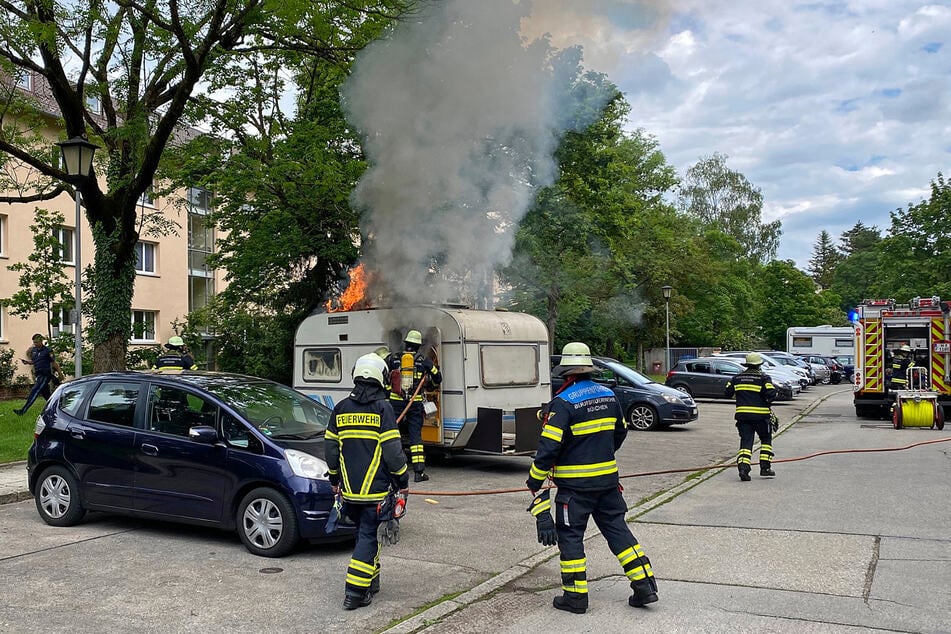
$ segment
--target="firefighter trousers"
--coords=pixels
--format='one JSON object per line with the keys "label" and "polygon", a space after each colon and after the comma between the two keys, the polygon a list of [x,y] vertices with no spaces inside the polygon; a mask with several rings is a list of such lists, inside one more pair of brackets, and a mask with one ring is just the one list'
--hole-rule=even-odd
{"label": "firefighter trousers", "polygon": [[585,490],[560,488],[555,498],[555,521],[559,547],[562,588],[566,594],[574,593],[587,595],[586,562],[583,540],[589,517],[593,518],[596,525],[606,540],[636,592],[646,594],[657,592],[650,561],[643,552],[624,519],[627,508],[619,487],[591,491]]}
{"label": "firefighter trousers", "polygon": [[[425,469],[425,456],[422,438],[422,429],[425,413],[422,401],[412,401],[403,419],[410,448],[410,459],[414,473],[423,473]],[[406,406],[407,402],[402,400],[395,400],[391,402],[398,417]]]}
{"label": "firefighter trousers", "polygon": [[772,445],[772,434],[768,415],[761,419],[751,420],[737,420],[736,425],[740,438],[740,447],[737,457],[737,465],[750,465],[752,460],[752,449],[754,441],[754,434],[758,436],[761,444],[759,454],[760,470],[768,469],[774,457]]}
{"label": "firefighter trousers", "polygon": [[379,523],[376,504],[359,504],[347,502],[345,506],[347,515],[356,526],[357,533],[355,547],[348,566],[346,581],[346,594],[364,595],[369,591],[378,589],[378,579],[380,572],[379,556],[380,546],[377,537],[377,531]]}

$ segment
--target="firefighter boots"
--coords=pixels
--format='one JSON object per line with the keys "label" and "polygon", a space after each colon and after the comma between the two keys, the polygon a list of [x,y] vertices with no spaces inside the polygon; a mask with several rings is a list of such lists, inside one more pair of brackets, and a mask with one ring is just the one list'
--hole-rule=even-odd
{"label": "firefighter boots", "polygon": [[418,483],[419,482],[429,481],[429,476],[424,472],[416,472],[414,476],[414,482]]}
{"label": "firefighter boots", "polygon": [[372,592],[369,590],[363,593],[354,593],[347,590],[343,604],[343,608],[346,610],[352,610],[371,605],[372,599]]}
{"label": "firefighter boots", "polygon": [[631,582],[631,586],[633,593],[629,599],[629,605],[633,607],[644,607],[650,603],[656,602],[658,598],[656,591],[656,583],[651,576],[639,581]]}
{"label": "firefighter boots", "polygon": [[373,595],[377,594],[380,590],[380,576],[379,574],[372,579],[369,588],[369,594]]}
{"label": "firefighter boots", "polygon": [[776,475],[775,473],[771,468],[770,462],[760,461],[760,477],[771,477]]}
{"label": "firefighter boots", "polygon": [[742,463],[738,465],[738,469],[739,477],[741,481],[750,481],[751,479],[750,474],[751,468],[749,464]]}
{"label": "firefighter boots", "polygon": [[572,612],[577,614],[581,614],[585,613],[588,606],[588,597],[586,593],[566,592],[561,596],[553,598],[553,606],[557,609]]}

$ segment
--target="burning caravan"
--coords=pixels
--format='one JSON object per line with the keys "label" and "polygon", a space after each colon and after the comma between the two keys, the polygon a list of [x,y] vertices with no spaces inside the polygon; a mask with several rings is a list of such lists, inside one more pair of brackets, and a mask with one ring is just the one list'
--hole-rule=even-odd
{"label": "burning caravan", "polygon": [[423,445],[450,453],[466,451],[502,455],[523,455],[535,452],[541,426],[537,416],[540,406],[551,398],[548,330],[538,318],[518,312],[475,310],[457,306],[425,305],[400,308],[380,308],[311,314],[298,326],[295,342],[293,387],[330,407],[348,395],[354,385],[350,374],[356,359],[385,345],[395,352],[402,350],[402,337],[412,328],[424,334],[421,352],[436,362],[443,377],[441,385],[426,392],[424,397],[431,402],[422,431]]}

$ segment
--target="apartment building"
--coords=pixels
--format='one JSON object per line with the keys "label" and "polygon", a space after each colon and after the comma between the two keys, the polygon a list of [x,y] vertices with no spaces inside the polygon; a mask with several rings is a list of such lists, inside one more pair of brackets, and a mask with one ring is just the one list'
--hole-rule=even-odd
{"label": "apartment building", "polygon": [[[161,212],[179,226],[174,234],[157,237],[143,236],[136,246],[137,256],[136,275],[131,317],[133,329],[130,348],[152,346],[166,342],[174,334],[172,322],[183,322],[188,313],[204,306],[215,292],[224,288],[224,273],[208,267],[207,258],[215,250],[215,233],[207,220],[213,204],[213,196],[208,190],[189,187],[167,200],[145,195],[138,201],[142,214]],[[63,246],[60,256],[63,271],[69,281],[74,283],[77,264],[83,268],[93,263],[94,245],[84,211],[77,229],[75,219],[75,200],[66,193],[54,199],[40,203],[0,205],[0,301],[19,290],[19,274],[8,270],[9,265],[27,260],[33,249],[32,225],[36,206],[62,213],[64,221],[56,236]],[[47,324],[51,317],[45,311],[32,314],[27,320],[11,314],[0,302],[0,349],[13,348],[16,358],[22,358],[34,333],[48,333]],[[206,351],[194,351],[207,367],[214,368],[213,335],[206,333]],[[69,314],[59,314],[59,325],[52,333],[74,333]],[[16,83],[19,90],[40,92],[40,88],[26,78]],[[55,130],[50,130],[50,151],[58,153]],[[26,366],[19,365],[18,372],[26,375]],[[89,332],[84,322],[82,333]],[[42,104],[43,94],[36,94]],[[81,261],[76,262],[77,250]],[[179,204],[183,198],[188,204]]]}

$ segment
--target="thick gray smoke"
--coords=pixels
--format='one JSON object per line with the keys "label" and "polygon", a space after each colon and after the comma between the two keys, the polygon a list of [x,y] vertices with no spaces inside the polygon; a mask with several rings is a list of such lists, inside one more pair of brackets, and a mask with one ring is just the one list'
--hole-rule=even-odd
{"label": "thick gray smoke", "polygon": [[582,73],[580,49],[556,50],[545,36],[526,40],[522,27],[532,13],[532,2],[509,0],[445,0],[429,5],[413,20],[400,24],[388,38],[380,40],[361,53],[342,94],[350,122],[360,131],[370,166],[353,194],[354,205],[364,211],[364,261],[377,277],[371,297],[382,297],[387,304],[461,302],[479,305],[489,304],[494,270],[510,261],[515,229],[540,189],[552,183],[557,173],[553,154],[567,126],[586,126],[609,95],[585,93],[586,104],[578,104],[569,88]]}

